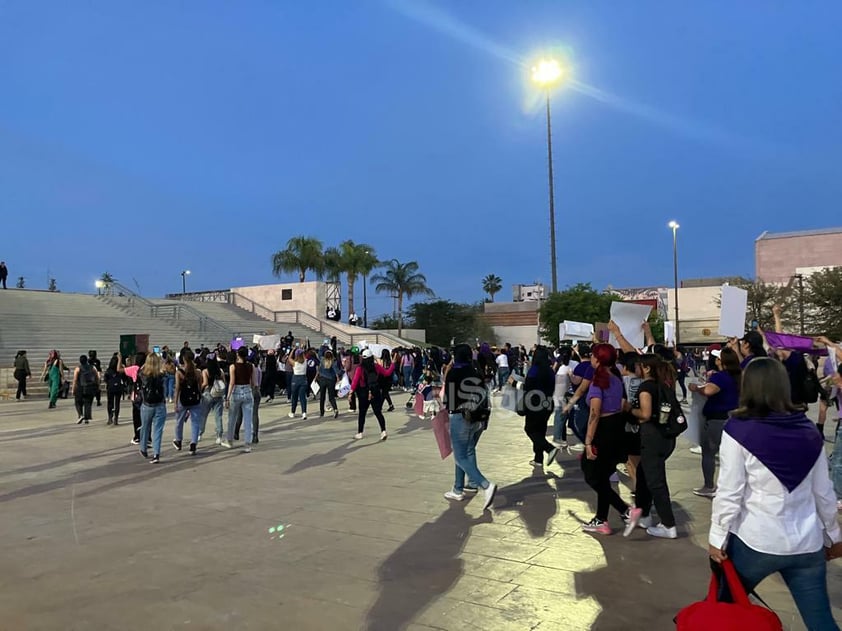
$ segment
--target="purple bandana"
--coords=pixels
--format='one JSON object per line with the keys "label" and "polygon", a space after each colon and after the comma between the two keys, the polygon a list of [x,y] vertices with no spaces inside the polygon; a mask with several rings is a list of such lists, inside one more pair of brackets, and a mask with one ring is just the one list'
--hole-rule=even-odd
{"label": "purple bandana", "polygon": [[752,454],[791,492],[801,484],[813,468],[823,447],[823,440],[814,424],[803,413],[788,414],[774,414],[764,418],[748,419],[731,418],[723,430]]}

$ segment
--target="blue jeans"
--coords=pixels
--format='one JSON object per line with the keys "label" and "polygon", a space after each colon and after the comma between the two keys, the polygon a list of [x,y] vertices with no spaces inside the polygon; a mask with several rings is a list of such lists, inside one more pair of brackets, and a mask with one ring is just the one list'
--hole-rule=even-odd
{"label": "blue jeans", "polygon": [[510,374],[510,369],[508,368],[498,367],[497,383],[498,389],[503,387],[506,384]]}
{"label": "blue jeans", "polygon": [[188,415],[189,415],[191,423],[191,440],[190,442],[194,444],[198,442],[198,438],[201,432],[203,424],[202,404],[198,404],[194,406],[181,407],[178,412],[176,417],[175,440],[181,443],[183,439],[183,427]]}
{"label": "blue jeans", "polygon": [[306,414],[307,410],[307,396],[309,389],[308,381],[306,375],[295,375],[292,377],[291,390],[291,402],[292,404],[291,411],[294,415],[296,411],[299,402],[301,406],[302,413]]}
{"label": "blue jeans", "polygon": [[243,438],[246,445],[251,444],[253,435],[252,423],[253,415],[254,402],[252,389],[250,385],[235,385],[229,404],[227,439],[230,444],[233,440],[235,425],[241,411],[242,414],[243,424],[242,432]]}
{"label": "blue jeans", "polygon": [[466,473],[471,483],[484,489],[488,487],[489,483],[479,470],[476,460],[476,445],[483,430],[483,423],[470,423],[459,413],[450,413],[450,434],[455,464],[455,480],[453,489],[454,493],[463,493]]}
{"label": "blue jeans", "polygon": [[165,390],[165,399],[170,400],[174,398],[175,380],[175,374],[166,374],[164,382]]}
{"label": "blue jeans", "polygon": [[837,427],[834,449],[832,454],[831,467],[830,473],[837,499],[842,501],[842,422]]}
{"label": "blue jeans", "polygon": [[140,411],[141,418],[140,439],[140,450],[145,453],[151,430],[153,447],[153,454],[160,455],[163,430],[167,414],[166,405],[164,402],[153,405],[142,404]]}
{"label": "blue jeans", "polygon": [[403,374],[404,383],[404,387],[410,389],[412,388],[412,382],[413,384],[412,375],[413,370],[412,366],[404,366],[402,370]]}
{"label": "blue jeans", "polygon": [[208,392],[202,395],[202,425],[200,434],[205,434],[206,422],[208,417],[212,411],[215,413],[215,434],[217,438],[222,438],[223,434],[223,408],[224,402],[223,398],[212,398]]}
{"label": "blue jeans", "polygon": [[554,442],[566,441],[567,434],[566,429],[567,422],[569,417],[569,413],[563,413],[564,401],[556,403],[554,412],[553,435]]}
{"label": "blue jeans", "polygon": [[582,443],[586,442],[585,438],[590,411],[589,405],[583,401],[578,401],[573,409],[573,421],[571,428],[576,436]]}
{"label": "blue jeans", "polygon": [[790,591],[806,626],[811,631],[831,631],[839,629],[832,616],[827,588],[825,555],[822,549],[814,553],[790,555],[775,555],[758,552],[750,548],[732,533],[729,539],[727,551],[747,592],[751,591],[767,576],[779,572]]}

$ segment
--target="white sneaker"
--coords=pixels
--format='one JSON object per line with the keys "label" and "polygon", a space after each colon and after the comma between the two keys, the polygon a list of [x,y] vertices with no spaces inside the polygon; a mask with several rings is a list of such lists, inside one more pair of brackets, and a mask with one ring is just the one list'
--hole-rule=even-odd
{"label": "white sneaker", "polygon": [[649,527],[646,531],[649,535],[660,538],[673,539],[677,539],[677,530],[675,526],[668,528],[661,524]]}
{"label": "white sneaker", "polygon": [[578,443],[567,448],[571,452],[584,452],[585,448],[584,444]]}
{"label": "white sneaker", "polygon": [[354,436],[354,440],[359,440],[363,438],[363,433],[358,433]]}
{"label": "white sneaker", "polygon": [[225,448],[230,449],[232,448],[232,445],[226,440],[224,440],[220,442],[220,445]]}
{"label": "white sneaker", "polygon": [[387,433],[385,430],[381,432],[380,437],[380,441],[384,441],[387,440],[388,436],[387,437]]}
{"label": "white sneaker", "polygon": [[483,506],[483,510],[488,510],[491,508],[497,489],[497,485],[491,482],[485,490],[485,501]]}
{"label": "white sneaker", "polygon": [[641,517],[636,526],[643,529],[647,529],[653,526],[654,522],[651,516]]}
{"label": "white sneaker", "polygon": [[243,450],[244,453],[250,453],[252,452],[252,448],[250,445],[246,445],[244,449]]}
{"label": "white sneaker", "polygon": [[451,490],[445,493],[444,496],[447,500],[461,501],[465,498],[464,494],[458,494]]}
{"label": "white sneaker", "polygon": [[308,414],[304,413],[303,412],[301,416],[302,420],[306,420],[307,419],[307,415]]}
{"label": "white sneaker", "polygon": [[695,446],[690,448],[689,452],[697,455],[701,455],[702,454],[702,450],[701,446]]}
{"label": "white sneaker", "polygon": [[217,437],[215,440],[215,445],[221,445],[222,441],[221,437]]}
{"label": "white sneaker", "polygon": [[288,413],[288,418],[295,418],[295,414],[293,412],[289,412],[291,413]]}

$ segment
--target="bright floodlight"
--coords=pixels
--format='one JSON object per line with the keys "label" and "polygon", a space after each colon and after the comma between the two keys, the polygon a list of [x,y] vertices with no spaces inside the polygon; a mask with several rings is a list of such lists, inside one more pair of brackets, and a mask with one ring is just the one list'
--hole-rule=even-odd
{"label": "bright floodlight", "polygon": [[100,279],[99,279],[95,281],[95,285],[97,288],[101,288],[105,286],[105,282]]}
{"label": "bright floodlight", "polygon": [[188,275],[192,274],[190,270],[185,270],[184,269],[183,274]]}
{"label": "bright floodlight", "polygon": [[565,73],[558,61],[553,59],[542,59],[532,69],[532,78],[534,82],[542,86],[549,86],[560,81]]}
{"label": "bright floodlight", "polygon": [[678,223],[674,220],[669,222],[668,227],[674,230],[679,228],[680,227]]}

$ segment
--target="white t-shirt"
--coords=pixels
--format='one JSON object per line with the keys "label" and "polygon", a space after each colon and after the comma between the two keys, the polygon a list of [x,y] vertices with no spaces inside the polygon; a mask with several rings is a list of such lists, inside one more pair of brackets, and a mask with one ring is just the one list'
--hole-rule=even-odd
{"label": "white t-shirt", "polygon": [[497,355],[496,362],[498,368],[509,368],[508,358],[506,354],[501,352]]}
{"label": "white t-shirt", "polygon": [[578,362],[571,360],[568,365],[561,365],[556,373],[555,382],[555,387],[553,396],[555,406],[564,405],[563,396],[569,390],[571,382],[570,381],[570,375],[572,374],[573,370],[578,364]]}

